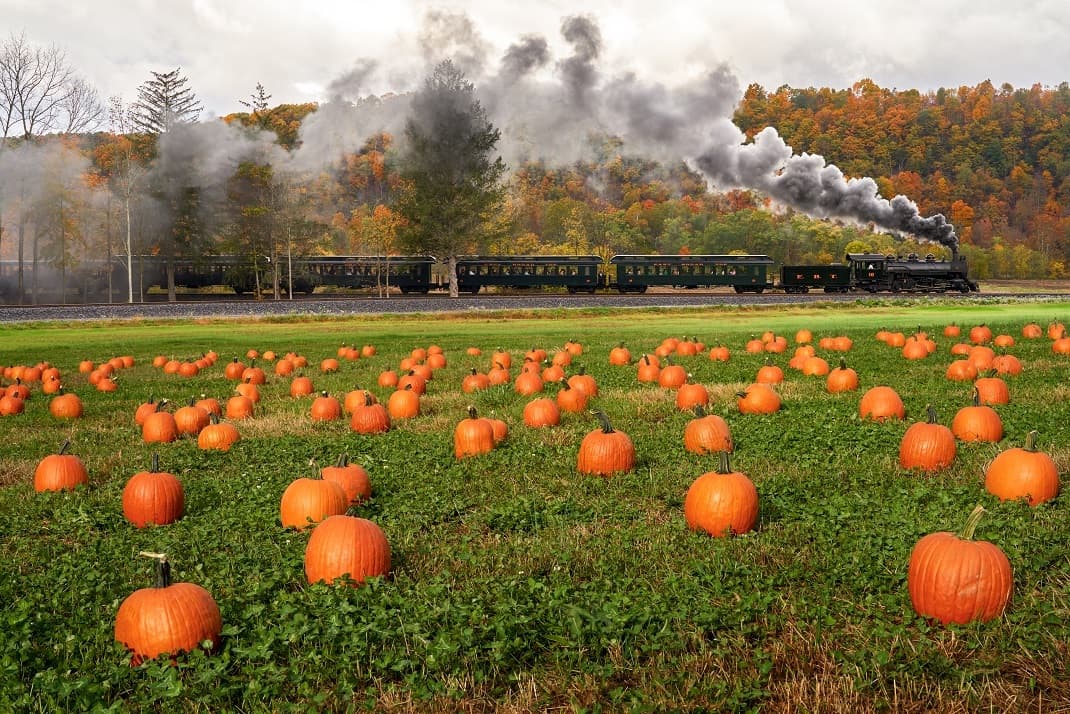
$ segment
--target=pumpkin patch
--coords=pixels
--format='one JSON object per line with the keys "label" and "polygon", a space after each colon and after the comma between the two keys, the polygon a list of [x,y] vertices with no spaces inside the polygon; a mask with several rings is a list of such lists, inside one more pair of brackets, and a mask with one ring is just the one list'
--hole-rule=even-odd
{"label": "pumpkin patch", "polygon": [[[65,391],[84,403],[80,418],[52,416],[46,369],[32,382],[5,376],[0,388],[28,389],[22,413],[0,419],[6,440],[0,459],[3,542],[13,557],[0,559],[6,638],[0,638],[0,660],[21,664],[0,682],[0,699],[30,709],[159,708],[165,686],[205,710],[404,708],[591,708],[685,710],[815,709],[802,681],[821,687],[830,710],[878,710],[890,690],[903,710],[932,711],[958,700],[1001,711],[998,691],[1035,710],[1066,692],[1051,673],[1070,631],[1063,623],[1067,503],[1057,484],[1070,442],[1064,359],[1044,336],[1024,337],[1023,324],[1051,324],[1057,309],[1016,308],[1014,320],[985,306],[937,306],[913,313],[914,306],[829,309],[816,316],[766,310],[638,311],[562,321],[507,315],[288,323],[179,325],[166,331],[133,325],[63,328],[111,342],[73,357],[52,351],[46,328],[15,329],[0,347],[4,364],[56,365]],[[139,640],[128,623],[152,618],[143,606],[133,616],[125,597],[146,584],[138,551],[167,551],[179,579],[204,591],[188,600],[200,616],[156,625],[154,639]],[[1004,432],[983,442],[956,428],[972,382],[946,378],[952,345],[983,321],[994,336],[968,344],[960,362],[991,364],[974,377]],[[971,575],[984,589],[963,605],[964,582],[942,591],[950,569],[974,556],[950,548],[986,541],[1004,555]],[[218,421],[240,380],[224,374],[234,355],[265,372],[254,410]],[[38,494],[35,468],[68,437],[79,460],[40,480],[51,492]],[[178,439],[146,442],[133,414],[173,416]],[[930,434],[911,442],[914,426],[941,426],[941,414],[953,433],[951,457],[929,462],[917,454],[949,449]],[[872,335],[881,323],[936,357],[910,360]],[[96,392],[81,361],[109,366],[117,391]],[[291,391],[302,357],[315,366],[315,392]],[[957,534],[947,532],[980,500],[989,514]],[[681,367],[685,382],[659,389],[661,371]],[[1006,671],[1008,661],[1038,677],[1034,689]],[[376,352],[351,357],[341,342],[377,344]],[[542,391],[524,394],[513,383],[539,377]],[[788,364],[792,336],[805,351],[793,370]],[[814,356],[835,368],[802,371],[802,362]],[[128,353],[134,364],[113,366],[110,355]],[[474,389],[463,388],[472,373],[488,377]],[[710,344],[732,351],[730,359],[714,358]],[[942,330],[951,322],[964,325],[957,337]],[[203,363],[183,377],[182,363]]]}

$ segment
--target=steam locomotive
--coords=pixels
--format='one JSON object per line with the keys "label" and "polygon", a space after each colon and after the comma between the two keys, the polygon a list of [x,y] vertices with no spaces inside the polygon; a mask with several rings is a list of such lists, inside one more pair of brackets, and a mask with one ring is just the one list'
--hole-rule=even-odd
{"label": "steam locomotive", "polygon": [[[461,256],[456,261],[456,277],[459,291],[475,295],[482,290],[562,289],[571,294],[613,290],[623,293],[645,293],[651,288],[686,289],[728,287],[739,293],[759,293],[776,290],[796,294],[819,290],[829,293],[868,292],[916,293],[977,292],[978,284],[969,278],[966,259],[953,253],[951,260],[937,260],[933,255],[900,257],[880,254],[850,253],[842,263],[810,265],[783,265],[777,273],[774,261],[767,255],[614,255],[608,261],[597,255],[557,256]],[[222,285],[239,294],[267,289],[277,267],[284,291],[309,294],[316,290],[359,289],[398,290],[403,293],[424,293],[448,288],[448,266],[431,256],[321,256],[296,258],[276,267],[264,257],[230,256],[207,256],[196,259],[172,261],[175,285],[187,291]],[[69,300],[72,283],[75,300],[106,299],[109,287],[114,299],[124,300],[128,292],[126,259],[117,257],[110,262],[88,261],[72,272],[64,298]],[[135,256],[132,270],[135,295],[166,286],[166,260],[160,256]],[[13,302],[14,261],[0,261],[0,300]],[[55,276],[39,276],[42,284],[53,285]]]}

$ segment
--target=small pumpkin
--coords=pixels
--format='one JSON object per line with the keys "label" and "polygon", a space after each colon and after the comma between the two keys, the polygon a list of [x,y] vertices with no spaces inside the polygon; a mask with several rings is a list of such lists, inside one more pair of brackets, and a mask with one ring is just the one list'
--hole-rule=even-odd
{"label": "small pumpkin", "polygon": [[323,391],[312,403],[310,407],[310,419],[315,422],[332,421],[339,419],[342,414],[342,406],[336,398],[330,395],[327,391]]}
{"label": "small pumpkin", "polygon": [[406,385],[405,387],[394,391],[387,400],[387,410],[391,419],[406,419],[418,417],[420,413],[420,396],[414,392],[411,385]]}
{"label": "small pumpkin", "polygon": [[471,393],[491,387],[489,378],[486,374],[480,373],[477,369],[472,368],[469,374],[465,376],[462,382],[462,391],[465,393]]}
{"label": "small pumpkin", "polygon": [[1001,405],[1010,403],[1010,395],[1008,386],[1005,381],[997,376],[988,376],[977,379],[974,383],[975,389],[977,390],[980,403],[990,405],[994,404]]}
{"label": "small pumpkin", "polygon": [[996,411],[990,407],[981,404],[979,393],[976,387],[973,391],[973,402],[971,406],[961,408],[952,419],[951,430],[957,439],[965,441],[999,442],[1003,436],[1003,425],[1001,419]]}
{"label": "small pumpkin", "polygon": [[[312,395],[314,388],[312,380],[308,376],[300,375],[291,380],[289,391],[292,398],[300,398]],[[281,360],[279,364],[286,362],[286,360]]]}
{"label": "small pumpkin", "polygon": [[179,434],[174,415],[164,410],[167,401],[163,401],[157,404],[157,411],[149,415],[142,425],[142,438],[145,443],[167,443],[175,441]]}
{"label": "small pumpkin", "polygon": [[370,393],[364,392],[364,404],[355,406],[352,411],[350,423],[351,430],[357,433],[367,434],[386,433],[391,427],[391,420],[388,412],[382,404],[376,402]]}
{"label": "small pumpkin", "polygon": [[742,414],[769,414],[778,411],[781,407],[781,400],[777,393],[766,384],[751,384],[744,391],[737,393],[737,407]]}
{"label": "small pumpkin", "polygon": [[549,398],[538,398],[525,405],[523,412],[523,419],[525,424],[530,427],[537,428],[555,426],[560,423],[560,410],[556,402]]}
{"label": "small pumpkin", "polygon": [[899,464],[904,469],[915,469],[928,472],[937,471],[947,467],[954,461],[956,454],[956,446],[954,434],[949,428],[938,423],[935,409],[930,405],[926,406],[927,422],[917,422],[909,427],[901,440],[899,454]]}
{"label": "small pumpkin", "polygon": [[723,418],[715,414],[707,414],[702,406],[695,406],[694,410],[695,418],[690,420],[685,427],[683,437],[685,449],[694,453],[702,454],[733,450],[733,443],[729,426]]}
{"label": "small pumpkin", "polygon": [[629,436],[623,432],[614,430],[607,416],[602,411],[594,411],[602,427],[588,433],[581,442],[577,456],[577,469],[580,473],[607,476],[633,470],[636,462],[636,453],[634,445]]}
{"label": "small pumpkin", "polygon": [[210,425],[202,429],[198,435],[198,447],[203,450],[215,450],[228,451],[234,443],[240,442],[240,433],[234,425],[225,422],[221,422],[216,414],[210,414]]}
{"label": "small pumpkin", "polygon": [[174,415],[174,421],[178,435],[189,435],[196,436],[205,427],[210,423],[210,413],[202,407],[198,406],[195,399],[191,398],[188,405],[177,410]]}
{"label": "small pumpkin", "polygon": [[919,615],[936,620],[946,625],[950,623],[963,624],[975,621],[985,622],[1001,615],[1010,599],[1013,582],[1011,564],[999,546],[985,541],[974,541],[973,536],[984,509],[979,504],[971,514],[961,534],[939,532],[926,535],[917,542],[910,555],[907,574],[909,595],[914,609]]}
{"label": "small pumpkin", "polygon": [[567,380],[563,379],[559,382],[561,387],[556,396],[556,403],[561,410],[572,413],[579,413],[586,411],[589,400],[588,394],[583,389],[576,389],[570,386]]}
{"label": "small pumpkin", "polygon": [[638,362],[637,373],[637,378],[640,383],[654,383],[658,382],[661,369],[658,361],[650,355],[644,354]]}
{"label": "small pumpkin", "polygon": [[867,391],[860,400],[859,407],[859,416],[863,419],[870,419],[882,422],[888,419],[905,419],[905,407],[897,392],[889,386],[876,386]]}
{"label": "small pumpkin", "polygon": [[335,465],[324,467],[319,471],[323,480],[336,482],[341,486],[346,494],[349,505],[356,505],[372,496],[372,488],[369,474],[361,465],[349,462],[348,455],[343,454]]}
{"label": "small pumpkin", "polygon": [[38,464],[34,473],[34,488],[36,492],[73,490],[80,485],[88,484],[88,473],[82,461],[76,456],[66,453],[70,446],[70,441],[66,440],[57,453],[44,457]]}
{"label": "small pumpkin", "polygon": [[114,633],[115,640],[132,652],[131,664],[135,666],[145,661],[163,655],[175,656],[195,649],[208,642],[212,651],[217,647],[221,639],[222,620],[219,608],[208,591],[196,584],[187,582],[172,583],[170,565],[165,554],[143,553],[139,554],[156,559],[156,581],[154,587],[138,589],[122,601],[116,615]]}
{"label": "small pumpkin", "polygon": [[689,411],[698,406],[706,406],[709,402],[709,393],[706,387],[700,383],[695,383],[691,381],[692,375],[688,374],[688,380],[677,389],[675,400],[676,406],[680,411]]}
{"label": "small pumpkin", "polygon": [[696,479],[688,489],[684,502],[684,513],[686,522],[691,530],[701,530],[716,538],[748,532],[753,529],[757,521],[759,504],[758,493],[753,483],[745,474],[731,469],[728,451],[720,451],[718,470],[705,473]]}
{"label": "small pumpkin", "polygon": [[391,566],[391,552],[387,538],[379,526],[367,519],[345,515],[334,515],[325,519],[316,526],[306,546],[304,561],[306,577],[309,583],[325,582],[331,584],[346,577],[351,586],[360,586],[367,578],[384,576],[389,573]]}
{"label": "small pumpkin", "polygon": [[763,367],[760,368],[756,376],[755,382],[770,385],[779,384],[783,382],[784,378],[784,374],[783,369],[772,362],[770,358]]}
{"label": "small pumpkin", "polygon": [[1028,434],[1024,448],[1012,448],[998,454],[985,470],[985,489],[1003,501],[1025,499],[1031,507],[1055,498],[1058,494],[1060,487],[1058,469],[1051,456],[1036,449],[1037,431],[1032,431]]}
{"label": "small pumpkin", "polygon": [[310,525],[318,523],[328,516],[344,514],[349,504],[349,500],[343,487],[338,482],[309,478],[299,478],[289,483],[280,500],[280,520],[284,528],[304,529]]}
{"label": "small pumpkin", "polygon": [[455,428],[454,435],[455,458],[460,459],[490,452],[495,446],[494,426],[486,419],[479,418],[475,406],[467,407],[468,417],[460,421]]}
{"label": "small pumpkin", "polygon": [[49,403],[49,410],[53,417],[63,419],[78,418],[83,415],[83,405],[80,399],[76,394],[70,393],[64,393],[62,389]]}
{"label": "small pumpkin", "polygon": [[840,393],[848,391],[854,391],[858,389],[859,383],[858,374],[854,369],[847,367],[845,359],[841,358],[838,366],[830,371],[826,379],[826,388],[829,393]]}
{"label": "small pumpkin", "polygon": [[122,507],[124,516],[137,528],[143,528],[149,525],[167,525],[179,519],[184,515],[184,490],[181,482],[175,475],[160,470],[158,453],[153,453],[150,470],[136,473],[127,481],[122,494]]}
{"label": "small pumpkin", "polygon": [[629,365],[631,362],[631,354],[627,347],[626,348],[623,342],[610,350],[609,357],[609,365],[622,366]]}

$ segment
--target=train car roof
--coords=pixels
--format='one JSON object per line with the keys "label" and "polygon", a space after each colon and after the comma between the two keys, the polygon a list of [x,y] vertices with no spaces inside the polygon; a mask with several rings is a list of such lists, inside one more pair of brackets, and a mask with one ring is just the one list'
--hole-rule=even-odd
{"label": "train car roof", "polygon": [[[294,259],[303,262],[343,263],[350,262],[379,262],[383,261],[392,262],[428,262],[433,263],[437,261],[436,257],[432,256],[401,256],[397,255],[381,256],[353,255],[327,255],[323,256],[307,256]],[[280,256],[280,261],[285,259]]]}
{"label": "train car roof", "polygon": [[693,254],[653,255],[644,254],[642,255],[616,255],[611,258],[610,263],[629,262],[661,262],[690,263],[694,262],[711,263],[736,263],[759,264],[772,264],[775,262],[767,255],[715,255]]}
{"label": "train car roof", "polygon": [[458,263],[575,263],[602,263],[603,259],[596,255],[503,255],[501,256],[460,256],[456,259]]}

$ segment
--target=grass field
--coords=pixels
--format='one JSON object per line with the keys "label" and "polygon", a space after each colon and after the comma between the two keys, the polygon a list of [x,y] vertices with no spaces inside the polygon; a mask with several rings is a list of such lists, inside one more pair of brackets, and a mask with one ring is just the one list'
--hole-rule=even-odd
{"label": "grass field", "polygon": [[[528,313],[259,321],[159,321],[5,325],[0,343],[0,365],[52,363],[86,406],[81,420],[55,420],[37,384],[22,414],[0,418],[0,711],[340,711],[366,708],[405,711],[694,711],[887,712],[1070,711],[1070,534],[1066,494],[1038,507],[998,500],[983,489],[985,464],[1034,430],[1064,475],[1070,462],[1070,357],[1053,354],[1050,339],[1023,340],[1020,328],[1070,316],[1070,302],[903,303],[770,309],[532,311]],[[352,433],[347,420],[314,424],[307,399],[289,397],[289,379],[269,374],[255,418],[236,423],[243,438],[228,452],[201,451],[193,439],[145,445],[132,415],[151,396],[180,404],[201,393],[224,400],[236,385],[223,377],[224,364],[252,349],[304,354],[315,388],[340,396],[360,386],[387,400],[376,378],[419,347],[441,346],[449,363],[431,379],[418,416],[373,437]],[[684,450],[681,433],[692,415],[677,410],[672,391],[638,383],[635,366],[609,366],[608,351],[623,341],[636,359],[672,336],[730,348],[729,362],[713,362],[704,353],[677,359],[711,393],[709,411],[726,418],[735,442],[733,466],[755,482],[760,502],[758,527],[752,533],[721,539],[688,530],[682,508],[688,486],[718,460]],[[350,511],[380,525],[392,547],[392,572],[359,588],[307,584],[302,560],[309,534],[281,527],[280,495],[295,478],[313,476],[344,453],[369,470],[375,495]],[[934,475],[906,472],[897,465],[899,440],[931,403],[944,425],[970,400],[970,384],[946,379],[952,341],[941,334],[950,322],[1014,335],[1023,374],[1007,378],[1012,402],[997,408],[1007,434],[999,444],[960,443],[953,466]],[[598,424],[590,414],[564,414],[560,426],[533,430],[522,423],[526,398],[505,385],[465,395],[459,387],[472,368],[485,372],[496,347],[511,352],[515,379],[526,350],[541,346],[552,355],[570,339],[585,348],[565,372],[583,367],[598,380],[599,394],[591,402],[636,444],[637,468],[609,479],[576,473],[580,440]],[[1003,548],[1014,568],[1014,590],[1007,612],[991,622],[946,627],[915,615],[906,588],[906,564],[915,542],[929,532],[960,529],[977,503],[987,510],[976,535]],[[112,634],[117,608],[128,594],[151,583],[151,565],[138,551],[167,552],[177,581],[194,581],[210,592],[223,614],[220,646],[134,667]],[[136,529],[124,519],[120,496],[130,475],[148,468],[153,452],[185,488],[185,516],[171,525]],[[786,368],[798,329],[854,339],[845,361],[860,374],[860,391],[829,395],[824,380]],[[453,457],[452,432],[470,405],[509,424],[509,439],[487,454],[462,460]],[[67,439],[88,468],[89,484],[70,493],[34,493],[35,465]],[[734,398],[769,357],[785,369],[781,411],[765,416],[739,414]],[[880,383],[899,391],[908,419],[880,424],[857,418],[860,393]],[[934,355],[912,362],[873,337],[879,327],[911,333],[922,327],[938,342]],[[100,361],[131,354],[136,366],[118,371],[116,392],[97,392],[78,370],[80,360]],[[221,360],[192,378],[166,374],[150,365],[156,355],[191,361],[212,349]],[[340,371],[324,375],[317,367],[343,344],[376,346],[375,357],[341,361]],[[784,354],[747,354],[744,343],[767,330],[786,336],[791,347]],[[818,350],[834,366],[841,354]]]}

